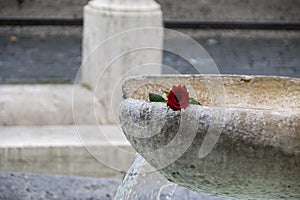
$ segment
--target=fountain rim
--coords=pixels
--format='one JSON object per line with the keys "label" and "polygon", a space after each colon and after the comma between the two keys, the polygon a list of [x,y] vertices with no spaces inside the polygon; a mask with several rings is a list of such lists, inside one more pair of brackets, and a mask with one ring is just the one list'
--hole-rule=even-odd
{"label": "fountain rim", "polygon": [[[293,122],[292,126],[287,128],[289,133],[279,134],[280,138],[278,144],[273,145],[271,141],[262,141],[258,142],[265,145],[262,146],[266,146],[275,147],[281,149],[285,153],[291,155],[300,154],[300,150],[299,146],[296,141],[294,141],[292,147],[286,147],[283,141],[288,138],[292,141],[294,136],[297,140],[298,134],[299,134],[295,122],[299,121],[300,117],[300,110],[296,109],[292,110],[288,109],[285,110],[271,109],[245,107],[223,106],[220,107],[216,106],[206,106],[190,105],[188,108],[183,110],[182,112],[189,112],[193,110],[196,112],[202,112],[205,110],[212,115],[213,110],[219,109],[223,113],[229,112],[241,114],[241,113],[245,113],[248,115],[252,115],[254,120],[257,113],[267,114],[269,117],[266,118],[267,121],[274,121],[273,117],[279,122],[283,119],[286,126],[287,126]],[[196,77],[229,77],[254,78],[263,78],[293,80],[297,80],[300,84],[300,79],[298,78],[280,76],[244,75],[228,75],[222,74],[218,75],[212,74],[206,74],[204,75],[160,75],[134,76],[126,77],[123,82],[123,86],[130,80],[141,80],[152,79],[154,82],[156,78],[169,77],[167,78],[180,77],[185,77],[189,78]],[[127,110],[129,108],[131,103],[135,102],[135,106],[142,105],[144,109],[156,109],[155,112],[160,113],[166,111],[167,107],[166,103],[152,102],[145,100],[134,98],[129,97],[131,96],[126,96],[126,92],[123,87],[123,100],[121,104],[120,110],[127,106]],[[272,138],[273,136],[269,130],[269,137]],[[160,118],[161,117],[158,113],[157,117]],[[258,140],[263,138],[253,138]],[[170,109],[169,113],[170,112],[175,112]],[[266,127],[270,129],[275,127]],[[267,137],[265,135],[261,137]],[[278,118],[275,117],[281,116]],[[227,124],[227,120],[225,123]],[[247,141],[251,143],[251,141]]]}
{"label": "fountain rim", "polygon": [[232,77],[251,78],[271,78],[286,79],[299,80],[300,82],[300,78],[296,77],[283,76],[269,75],[250,75],[240,74],[242,75],[236,74],[155,74],[151,75],[136,75],[128,76],[124,77],[122,84],[122,85],[126,84],[127,81],[134,79],[138,80],[154,78],[162,78],[183,77],[189,78],[190,77],[220,77],[218,78],[227,77]]}
{"label": "fountain rim", "polygon": [[[294,77],[281,76],[267,75],[248,75],[226,74],[165,74],[161,75],[159,74],[156,74],[152,75],[148,75],[128,76],[124,77],[122,81],[122,86],[123,100],[129,98],[131,98],[126,90],[127,81],[128,82],[135,80],[138,81],[145,80],[150,79],[148,80],[153,80],[163,78],[177,78],[175,77],[182,78],[241,78],[241,80],[249,81],[251,80],[264,78],[268,79],[285,80],[295,81],[299,81],[299,85],[300,83],[300,78]],[[300,116],[300,110],[299,110],[292,108],[285,107],[284,109],[278,110],[280,109],[260,108],[251,107],[235,106],[227,106],[223,104],[219,105],[221,106],[206,106],[209,107],[232,108],[248,109],[255,110],[272,110],[280,112],[285,113],[288,115],[295,115],[299,114]],[[221,81],[223,80],[218,80]]]}

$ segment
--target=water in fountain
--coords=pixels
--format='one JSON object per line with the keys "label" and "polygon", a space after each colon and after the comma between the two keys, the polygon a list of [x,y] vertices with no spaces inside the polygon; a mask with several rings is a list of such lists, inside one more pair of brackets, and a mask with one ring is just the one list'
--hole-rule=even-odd
{"label": "water in fountain", "polygon": [[153,167],[149,165],[145,159],[141,156],[138,153],[125,177],[122,184],[118,189],[117,193],[114,200],[170,200],[174,194],[177,186],[176,184],[170,182],[153,169]]}

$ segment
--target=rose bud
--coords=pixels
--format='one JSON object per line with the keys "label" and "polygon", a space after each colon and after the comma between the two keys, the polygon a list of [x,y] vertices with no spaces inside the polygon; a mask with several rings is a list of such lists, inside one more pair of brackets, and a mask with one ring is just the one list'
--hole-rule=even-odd
{"label": "rose bud", "polygon": [[180,109],[184,109],[189,105],[190,97],[189,99],[189,94],[186,89],[186,88],[179,85],[180,86],[173,86],[172,90],[169,93],[167,97],[167,106],[171,108],[173,111],[182,110]]}

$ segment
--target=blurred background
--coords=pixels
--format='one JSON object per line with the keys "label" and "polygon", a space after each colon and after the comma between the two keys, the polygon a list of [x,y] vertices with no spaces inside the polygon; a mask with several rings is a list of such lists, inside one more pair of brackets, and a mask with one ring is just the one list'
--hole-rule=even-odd
{"label": "blurred background", "polygon": [[[300,39],[299,31],[300,11],[300,0],[288,0],[284,1],[278,0],[265,1],[255,0],[188,0],[184,1],[164,0],[159,0],[163,12],[164,26],[184,33],[195,39],[205,48],[215,61],[221,73],[232,74],[250,74],[275,75],[300,77],[300,61],[299,57]],[[57,0],[53,1],[33,0],[0,0],[0,83],[18,84],[23,83],[72,83],[81,63],[82,27],[82,7],[87,4],[88,0]],[[196,73],[189,63],[170,53],[164,53],[163,64],[173,67],[181,73]]]}

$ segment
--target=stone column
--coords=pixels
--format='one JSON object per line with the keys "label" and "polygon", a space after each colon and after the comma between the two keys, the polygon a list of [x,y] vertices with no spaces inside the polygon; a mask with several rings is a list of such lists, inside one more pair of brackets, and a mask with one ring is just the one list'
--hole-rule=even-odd
{"label": "stone column", "polygon": [[162,51],[161,51],[163,39],[162,20],[162,13],[159,4],[152,0],[91,0],[84,8],[83,50],[83,55],[81,75],[81,83],[89,87],[95,92],[97,99],[101,106],[101,110],[97,110],[101,117],[97,120],[102,124],[112,124],[118,122],[118,114],[119,104],[121,100],[121,83],[124,75],[155,74],[161,74],[161,69],[160,65],[162,58]]}

